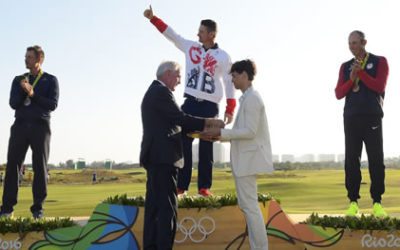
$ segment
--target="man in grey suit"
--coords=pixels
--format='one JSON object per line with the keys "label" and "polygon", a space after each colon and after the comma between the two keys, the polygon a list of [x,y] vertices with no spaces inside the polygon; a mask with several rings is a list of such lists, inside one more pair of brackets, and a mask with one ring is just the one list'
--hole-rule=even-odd
{"label": "man in grey suit", "polygon": [[231,158],[232,170],[235,181],[237,195],[240,208],[244,212],[248,229],[251,250],[268,250],[268,242],[264,220],[258,202],[256,175],[262,173],[269,173],[273,171],[272,156],[268,124],[264,104],[260,94],[252,87],[252,82],[256,73],[255,63],[250,60],[243,60],[234,63],[230,71],[235,88],[241,90],[243,94],[239,99],[240,105],[239,110],[232,129],[226,129],[212,128],[205,131],[200,135],[204,138],[231,141]]}
{"label": "man in grey suit", "polygon": [[176,230],[177,208],[177,169],[183,167],[182,152],[182,142],[181,133],[182,127],[190,131],[200,131],[207,127],[212,127],[214,126],[223,127],[224,123],[222,120],[197,118],[187,115],[181,111],[176,103],[172,92],[180,82],[180,67],[176,62],[168,61],[160,64],[157,71],[157,80],[153,81],[144,96],[141,107],[142,114],[143,134],[140,156],[140,164],[146,169],[147,175],[143,243],[143,248],[147,250],[172,249]]}

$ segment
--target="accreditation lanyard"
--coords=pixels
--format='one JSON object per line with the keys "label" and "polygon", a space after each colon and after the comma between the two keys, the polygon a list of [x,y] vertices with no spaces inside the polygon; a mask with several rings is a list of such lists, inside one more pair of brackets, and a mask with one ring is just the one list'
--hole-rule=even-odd
{"label": "accreditation lanyard", "polygon": [[[361,66],[361,69],[364,70],[369,57],[369,53],[367,53],[367,55],[365,57]],[[360,77],[357,77],[355,83],[356,86],[358,84],[360,79],[358,78]]]}

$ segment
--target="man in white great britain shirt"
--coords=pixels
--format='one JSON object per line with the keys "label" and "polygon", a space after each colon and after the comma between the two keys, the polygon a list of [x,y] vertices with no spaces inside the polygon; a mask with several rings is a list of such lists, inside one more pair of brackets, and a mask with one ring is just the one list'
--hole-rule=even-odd
{"label": "man in white great britain shirt", "polygon": [[[181,108],[184,112],[193,116],[208,118],[217,117],[219,111],[218,104],[225,93],[227,103],[225,112],[224,121],[228,124],[232,122],[236,101],[234,97],[234,87],[229,73],[231,66],[231,61],[230,57],[224,50],[220,49],[215,40],[217,29],[217,24],[212,20],[202,20],[198,32],[199,42],[189,40],[185,39],[179,35],[159,18],[153,14],[152,6],[144,11],[144,16],[149,19],[154,26],[169,40],[180,50],[185,53],[186,63],[186,75],[184,93],[185,101]],[[210,191],[212,183],[213,147],[213,142],[200,140],[199,145],[198,184],[198,193],[203,196],[209,196],[213,194]],[[192,148],[193,138],[184,135],[182,141],[183,145],[184,167],[179,170],[177,187],[179,196],[185,195],[190,183],[192,172]]]}

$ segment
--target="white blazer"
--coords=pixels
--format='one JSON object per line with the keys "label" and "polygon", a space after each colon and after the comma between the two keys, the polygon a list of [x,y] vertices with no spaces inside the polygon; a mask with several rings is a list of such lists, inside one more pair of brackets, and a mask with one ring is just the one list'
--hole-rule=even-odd
{"label": "white blazer", "polygon": [[232,129],[221,129],[221,140],[229,140],[231,143],[231,161],[233,174],[238,177],[258,174],[259,173],[269,173],[273,171],[272,155],[268,124],[263,100],[257,91],[250,87],[245,92],[241,98],[240,103],[240,107],[233,126]]}

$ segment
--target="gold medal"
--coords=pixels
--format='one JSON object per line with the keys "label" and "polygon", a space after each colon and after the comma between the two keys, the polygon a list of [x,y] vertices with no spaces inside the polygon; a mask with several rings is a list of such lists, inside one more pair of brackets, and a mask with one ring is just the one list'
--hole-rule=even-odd
{"label": "gold medal", "polygon": [[195,139],[198,138],[200,138],[200,133],[198,132],[191,132],[193,133],[188,133],[187,136]]}

